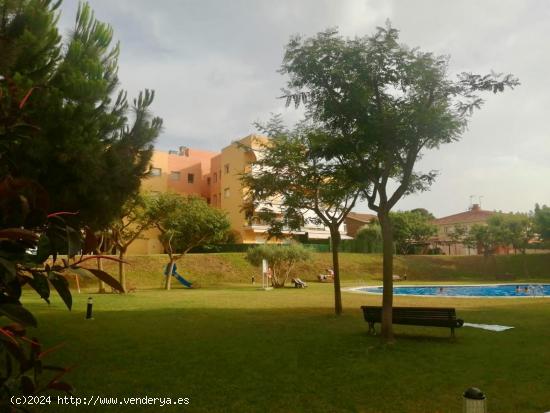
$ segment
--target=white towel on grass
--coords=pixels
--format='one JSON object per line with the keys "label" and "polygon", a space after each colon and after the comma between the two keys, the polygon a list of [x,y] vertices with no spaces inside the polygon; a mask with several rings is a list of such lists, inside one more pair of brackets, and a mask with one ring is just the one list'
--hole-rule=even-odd
{"label": "white towel on grass", "polygon": [[480,324],[468,323],[464,323],[463,326],[468,327],[478,328],[492,331],[496,331],[498,332],[503,331],[514,328],[515,327],[507,326],[496,325]]}

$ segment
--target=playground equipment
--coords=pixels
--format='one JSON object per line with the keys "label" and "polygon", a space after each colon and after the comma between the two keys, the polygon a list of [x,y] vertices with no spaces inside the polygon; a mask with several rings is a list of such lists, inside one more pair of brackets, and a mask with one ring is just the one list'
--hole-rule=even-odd
{"label": "playground equipment", "polygon": [[[186,280],[182,275],[177,272],[177,266],[174,262],[172,269],[172,273],[171,275],[175,277],[181,284],[188,288],[192,288],[192,283]],[[166,276],[168,276],[170,264],[169,264],[165,267],[164,274]]]}

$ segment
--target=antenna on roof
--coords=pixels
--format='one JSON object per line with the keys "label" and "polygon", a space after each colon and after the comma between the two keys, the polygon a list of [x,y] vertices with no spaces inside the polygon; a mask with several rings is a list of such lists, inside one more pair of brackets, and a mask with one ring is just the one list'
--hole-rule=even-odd
{"label": "antenna on roof", "polygon": [[483,197],[483,195],[481,195],[478,197],[478,201],[480,209],[481,209],[481,201]]}
{"label": "antenna on roof", "polygon": [[473,205],[473,198],[477,197],[475,196],[477,195],[470,195],[470,203],[468,209],[469,210],[471,210]]}

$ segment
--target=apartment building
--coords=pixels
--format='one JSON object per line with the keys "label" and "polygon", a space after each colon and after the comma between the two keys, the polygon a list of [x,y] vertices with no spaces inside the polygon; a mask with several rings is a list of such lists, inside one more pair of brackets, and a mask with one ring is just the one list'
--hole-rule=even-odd
{"label": "apartment building", "polygon": [[[210,205],[226,212],[232,229],[238,241],[244,243],[263,243],[268,241],[266,232],[268,228],[250,208],[246,208],[246,189],[242,186],[240,178],[243,173],[251,171],[251,164],[261,156],[261,148],[269,138],[261,135],[249,135],[228,145],[219,152],[202,151],[181,146],[178,151],[155,151],[152,160],[151,175],[142,181],[142,191],[154,194],[171,191],[185,195],[195,195],[203,197]],[[129,254],[146,254],[163,253],[163,248],[157,238],[158,234],[156,230],[150,230],[132,244],[129,249]],[[292,232],[310,239],[328,239],[330,235],[328,229],[321,225],[306,224],[299,232]],[[277,214],[277,204],[276,200],[270,205],[260,205],[260,209],[264,207],[272,208]],[[345,226],[341,228],[342,238],[348,238],[345,234]]]}

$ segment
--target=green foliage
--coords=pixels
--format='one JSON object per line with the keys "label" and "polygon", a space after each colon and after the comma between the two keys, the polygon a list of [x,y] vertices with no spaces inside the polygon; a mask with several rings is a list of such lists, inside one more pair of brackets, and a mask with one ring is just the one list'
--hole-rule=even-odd
{"label": "green foliage", "polygon": [[469,230],[468,235],[465,241],[468,246],[475,248],[480,248],[483,252],[485,256],[493,254],[498,244],[494,233],[490,231],[486,225],[474,224]]}
{"label": "green foliage", "polygon": [[[447,75],[448,58],[409,48],[399,43],[398,31],[388,24],[385,28],[378,28],[374,35],[349,39],[342,38],[335,29],[330,29],[310,38],[295,37],[288,43],[281,71],[289,75],[287,102],[305,103],[308,118],[322,123],[330,133],[332,145],[326,148],[327,153],[350,166],[349,171],[355,180],[363,185],[370,209],[389,211],[404,194],[426,189],[436,177],[434,172],[414,172],[414,165],[423,150],[437,148],[442,144],[457,140],[467,124],[467,117],[483,102],[477,92],[490,91],[495,93],[520,84],[513,76],[493,74],[485,76],[462,73],[453,81]],[[394,194],[387,193],[387,184],[391,178],[399,183]]]}
{"label": "green foliage", "polygon": [[381,251],[382,245],[382,236],[381,229],[379,224],[375,219],[369,223],[363,226],[358,230],[356,236],[356,240],[363,241],[367,244],[367,252],[377,252]]}
{"label": "green foliage", "polygon": [[302,245],[297,243],[283,245],[263,244],[247,251],[246,258],[253,266],[261,266],[264,259],[266,259],[271,270],[271,282],[273,287],[278,288],[284,287],[285,283],[288,279],[292,270],[297,263],[311,259],[311,251]]}
{"label": "green foliage", "polygon": [[540,206],[536,203],[533,218],[535,230],[540,237],[544,241],[550,241],[550,207],[544,205]]}
{"label": "green foliage", "polygon": [[164,193],[151,200],[148,210],[149,218],[155,227],[161,232],[160,239],[169,255],[175,254],[185,254],[192,248],[197,246],[220,242],[225,240],[230,228],[229,222],[224,212],[218,209],[209,206],[202,198],[191,196],[187,197],[172,193]]}
{"label": "green foliage", "polygon": [[[323,150],[325,158],[342,164],[353,182],[361,186],[370,209],[377,212],[384,240],[384,291],[392,291],[393,259],[392,229],[388,213],[404,195],[428,189],[436,176],[435,171],[422,172],[415,170],[415,165],[425,149],[436,149],[441,145],[458,140],[466,127],[468,118],[483,102],[478,93],[489,91],[496,93],[518,85],[519,81],[511,75],[492,74],[483,76],[463,72],[453,81],[447,74],[448,58],[409,48],[399,42],[398,31],[388,23],[385,28],[379,27],[372,36],[345,39],[333,28],[309,38],[294,37],[287,45],[281,71],[289,75],[288,88],[284,93],[288,103],[305,104],[307,119],[321,124],[331,139],[327,140]],[[391,323],[392,294],[385,293],[383,300],[385,318],[382,329],[383,339],[392,340]]]}
{"label": "green foliage", "polygon": [[409,211],[390,212],[390,218],[392,222],[394,240],[397,252],[401,254],[408,254],[415,253],[418,248],[422,251],[426,248],[429,238],[437,233],[437,227],[431,223],[431,219],[424,213]]}
{"label": "green foliage", "polygon": [[529,243],[534,237],[535,233],[533,227],[533,223],[530,217],[526,214],[511,214],[497,213],[489,218],[486,225],[476,225],[472,226],[465,240],[466,244],[475,248],[481,248],[485,256],[491,255],[495,253],[499,247],[506,248],[510,246],[516,251],[520,251],[524,254]]}
{"label": "green foliage", "polygon": [[[31,395],[50,390],[72,391],[72,387],[60,379],[69,370],[61,367],[43,365],[42,360],[45,354],[36,338],[30,339],[26,336],[26,327],[37,327],[37,320],[21,303],[22,287],[28,284],[45,301],[49,304],[51,287],[55,289],[68,308],[72,308],[72,299],[65,273],[76,273],[89,278],[98,277],[120,291],[122,287],[105,272],[97,270],[92,272],[81,267],[86,258],[78,258],[76,254],[88,252],[81,232],[71,224],[71,214],[63,213],[55,213],[47,215],[49,200],[48,194],[33,181],[13,178],[9,176],[0,180],[0,317],[6,317],[15,323],[0,325],[0,347],[3,351],[3,362],[0,366],[0,408],[7,411],[10,397],[14,395]],[[39,382],[44,370],[57,373],[47,384]],[[60,260],[59,255],[68,255]]]}
{"label": "green foliage", "polygon": [[532,240],[534,236],[533,226],[530,217],[526,214],[516,213],[518,214],[509,214],[497,213],[489,218],[487,222],[489,230],[493,235],[494,240],[498,245],[505,246],[512,246],[515,250],[519,250],[524,254],[530,240]]}
{"label": "green foliage", "polygon": [[[57,194],[51,201],[52,211],[79,211],[78,220],[94,228],[103,228],[117,215],[127,198],[138,190],[141,179],[148,171],[153,142],[160,132],[162,122],[148,113],[155,94],[147,90],[139,94],[130,108],[124,91],[116,92],[119,82],[117,77],[119,45],[111,46],[113,34],[111,27],[96,20],[88,4],[82,3],[79,7],[74,29],[67,43],[62,45],[56,26],[58,18],[57,3],[47,0],[2,1],[0,10],[5,18],[0,23],[0,52],[5,51],[9,58],[0,62],[0,97],[0,113],[12,126],[8,127],[0,121],[0,134],[3,138],[0,150],[3,161],[3,173],[35,180],[49,192]],[[17,109],[25,105],[24,117]]]}
{"label": "green foliage", "polygon": [[[243,185],[248,189],[248,201],[253,204],[255,212],[261,204],[265,208],[259,211],[259,216],[270,225],[270,235],[281,238],[284,230],[299,230],[308,225],[330,227],[332,237],[339,235],[338,229],[359,197],[359,188],[348,180],[344,169],[334,162],[327,162],[320,150],[330,138],[319,128],[303,123],[293,130],[286,129],[280,122],[279,117],[275,116],[265,125],[255,124],[259,129],[271,138],[259,151],[260,155],[252,164],[251,171],[242,176]],[[309,210],[314,214],[305,214]]]}
{"label": "green foliage", "polygon": [[[269,225],[268,235],[282,238],[285,231],[300,231],[304,226],[325,227],[330,229],[332,249],[335,253],[333,259],[335,298],[335,313],[341,314],[341,294],[340,290],[338,254],[340,239],[340,227],[358,199],[361,191],[360,187],[348,179],[347,171],[338,163],[325,158],[323,149],[331,139],[320,126],[304,122],[292,130],[288,130],[283,126],[280,117],[274,116],[267,125],[255,124],[259,129],[272,139],[260,149],[260,156],[253,162],[251,171],[242,177],[243,185],[249,190],[249,202],[253,204],[258,217]],[[264,205],[261,210],[258,205]]]}
{"label": "green foliage", "polygon": [[[193,196],[183,196],[173,193],[164,193],[151,200],[147,212],[150,221],[160,232],[159,239],[162,243],[166,252],[169,256],[170,262],[167,274],[171,274],[174,263],[193,248],[200,246],[224,241],[227,237],[230,229],[230,224],[224,212],[210,206],[201,198]],[[171,276],[166,276],[164,285],[167,290],[171,288]]]}

